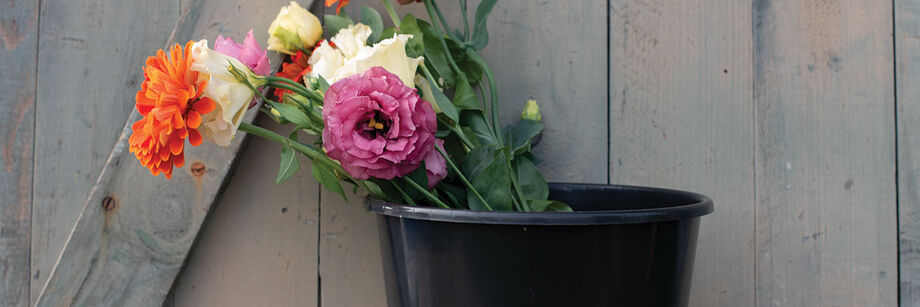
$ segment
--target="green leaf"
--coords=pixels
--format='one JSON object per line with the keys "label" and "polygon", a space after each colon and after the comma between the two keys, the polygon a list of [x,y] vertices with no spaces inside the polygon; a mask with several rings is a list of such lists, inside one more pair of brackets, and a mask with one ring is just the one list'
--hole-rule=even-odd
{"label": "green leaf", "polygon": [[457,77],[454,74],[449,65],[446,53],[446,51],[440,41],[438,33],[433,29],[431,25],[423,21],[418,21],[418,26],[423,34],[424,43],[425,47],[424,51],[425,59],[427,67],[433,68],[434,72],[444,80],[444,84],[449,88],[453,86]]}
{"label": "green leaf", "polygon": [[[486,166],[469,178],[473,187],[477,190],[494,210],[512,210],[512,202],[510,168],[509,170],[503,158],[497,157],[501,152],[492,152],[490,155],[491,161],[480,161],[480,165],[483,162],[489,162]],[[470,189],[467,195],[468,202],[471,210],[488,210]],[[466,163],[470,163],[469,159]]]}
{"label": "green leaf", "polygon": [[532,210],[538,212],[573,212],[572,208],[566,204],[562,202],[549,200],[527,200]]}
{"label": "green leaf", "polygon": [[354,23],[351,19],[344,15],[342,16],[328,14],[324,16],[326,29],[325,33],[327,33],[328,37],[332,37],[336,35],[340,30],[346,28]]}
{"label": "green leaf", "polygon": [[458,60],[457,64],[461,71],[463,71],[469,79],[469,80],[473,82],[478,83],[483,79],[484,74],[483,70],[479,64],[474,61],[470,60],[464,56],[463,58]]}
{"label": "green leaf", "polygon": [[470,128],[481,144],[496,144],[497,142],[492,134],[490,126],[486,120],[483,112],[479,110],[463,110],[461,118],[461,126]]}
{"label": "green leaf", "polygon": [[531,120],[521,119],[517,125],[504,128],[505,134],[507,144],[511,144],[512,148],[512,152],[516,155],[529,151],[532,139],[540,133],[543,128],[543,124],[539,122]]}
{"label": "green leaf", "polygon": [[488,145],[486,146],[478,147],[471,150],[467,155],[462,166],[461,164],[462,171],[467,178],[470,178],[478,174],[495,160],[495,152],[496,150],[494,145]]}
{"label": "green leaf", "polygon": [[300,170],[300,165],[299,161],[296,156],[296,151],[289,145],[285,145],[281,152],[281,162],[278,175],[276,179],[276,183],[282,183],[292,177],[296,172]]}
{"label": "green leaf", "polygon": [[341,184],[340,180],[335,175],[333,171],[326,166],[322,164],[321,160],[315,159],[312,163],[312,171],[314,178],[324,186],[328,190],[336,193],[340,195],[347,201],[347,197]]}
{"label": "green leaf", "polygon": [[453,122],[451,123],[456,123],[459,119],[458,111],[450,100],[446,96],[437,86],[433,80],[429,80],[426,78],[427,82],[428,82],[434,96],[435,101],[442,112],[446,116]]}
{"label": "green leaf", "polygon": [[526,199],[536,199],[540,200],[548,198],[549,192],[548,186],[544,178],[533,162],[522,156],[512,160],[514,170],[518,180],[518,183],[522,193]]}
{"label": "green leaf", "polygon": [[312,126],[311,122],[309,118],[300,108],[293,106],[274,102],[270,102],[271,107],[275,109],[280,113],[283,118],[296,125],[300,127],[310,127]]}
{"label": "green leaf", "polygon": [[[406,47],[407,56],[412,58],[422,56],[425,54],[426,45],[424,38],[425,34],[422,30],[419,24],[420,20],[416,19],[412,14],[406,14],[400,24],[400,26],[396,33],[403,34],[411,34],[412,36],[408,41]],[[383,36],[382,39],[392,38],[392,34],[389,36]]]}
{"label": "green leaf", "polygon": [[442,182],[437,185],[436,189],[443,192],[442,195],[445,195],[448,200],[452,203],[457,205],[457,207],[464,207],[468,206],[466,199],[467,196],[466,189],[463,187],[446,183],[442,181]]}
{"label": "green leaf", "polygon": [[380,14],[374,9],[370,7],[366,6],[361,6],[361,23],[369,26],[372,30],[372,34],[368,39],[368,43],[371,44],[381,41],[380,40],[383,29],[383,22]]}
{"label": "green leaf", "polygon": [[487,45],[489,38],[486,22],[489,15],[496,4],[497,0],[483,0],[477,8],[475,15],[475,21],[472,41],[472,47],[476,50],[481,50]]}
{"label": "green leaf", "polygon": [[479,101],[474,93],[472,87],[468,83],[464,82],[459,82],[455,89],[453,98],[453,102],[456,107],[461,110],[481,110],[481,106]]}

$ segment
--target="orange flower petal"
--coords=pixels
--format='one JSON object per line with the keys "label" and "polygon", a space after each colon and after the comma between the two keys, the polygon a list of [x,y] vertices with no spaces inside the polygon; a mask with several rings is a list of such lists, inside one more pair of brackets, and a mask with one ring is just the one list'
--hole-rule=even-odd
{"label": "orange flower petal", "polygon": [[203,139],[200,133],[197,129],[188,129],[188,137],[189,143],[193,146],[199,146],[203,141]]}
{"label": "orange flower petal", "polygon": [[192,110],[193,111],[189,111],[187,121],[186,123],[188,128],[195,129],[197,129],[200,125],[202,121],[202,118],[199,112]]}

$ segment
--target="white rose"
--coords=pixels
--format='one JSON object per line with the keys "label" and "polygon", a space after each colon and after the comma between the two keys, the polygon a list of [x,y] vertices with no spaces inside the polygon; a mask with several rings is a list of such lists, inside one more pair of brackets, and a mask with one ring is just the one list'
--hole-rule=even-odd
{"label": "white rose", "polygon": [[370,28],[362,24],[356,24],[341,30],[330,40],[337,47],[333,48],[325,44],[315,49],[310,61],[313,68],[311,76],[322,76],[330,84],[352,75],[364,72],[373,66],[380,66],[399,77],[409,87],[415,87],[415,77],[417,68],[423,59],[422,57],[410,58],[406,55],[405,46],[412,35],[400,34],[382,41],[371,47],[365,43],[371,32]]}
{"label": "white rose", "polygon": [[268,32],[270,36],[268,42],[267,50],[273,50],[288,54],[294,54],[301,48],[306,49],[311,47],[319,41],[322,35],[322,25],[317,17],[305,9],[299,6],[297,2],[291,1],[289,6],[282,8],[277,16],[270,26]]}
{"label": "white rose", "polygon": [[309,64],[312,66],[310,75],[314,77],[321,76],[330,84],[334,82],[333,79],[338,69],[344,65],[344,57],[338,49],[334,48],[328,43],[323,43],[314,49],[312,54],[309,59]]}
{"label": "white rose", "polygon": [[205,39],[194,44],[191,51],[191,56],[194,62],[189,69],[200,72],[199,79],[209,81],[202,95],[209,98],[216,102],[216,109],[208,114],[203,115],[203,120],[199,129],[205,141],[211,141],[220,146],[228,146],[235,135],[237,129],[241,123],[248,106],[254,94],[248,86],[235,78],[228,70],[228,65],[232,65],[240,70],[249,70],[246,66],[236,59],[217,52],[209,48]]}

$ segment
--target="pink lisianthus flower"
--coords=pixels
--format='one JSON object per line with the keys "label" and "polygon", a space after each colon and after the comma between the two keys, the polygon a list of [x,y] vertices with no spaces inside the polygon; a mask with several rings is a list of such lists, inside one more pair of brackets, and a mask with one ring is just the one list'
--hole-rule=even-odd
{"label": "pink lisianthus flower", "polygon": [[[425,159],[426,172],[429,188],[433,187],[441,180],[445,178],[447,174],[446,161],[444,157],[439,153],[437,149],[432,149]],[[435,146],[443,151],[443,140],[439,139],[435,139]]]}
{"label": "pink lisianthus flower", "polygon": [[266,75],[270,74],[271,70],[270,62],[266,50],[261,48],[260,44],[254,39],[253,30],[250,29],[242,44],[235,43],[232,38],[225,38],[219,35],[215,42],[213,49],[218,52],[237,59],[253,71],[256,75]]}
{"label": "pink lisianthus flower", "polygon": [[325,125],[323,132],[323,144],[328,156],[340,162],[345,170],[354,178],[364,180],[372,177],[386,179],[403,176],[415,170],[425,161],[429,187],[435,185],[446,173],[446,162],[435,150],[436,115],[430,104],[420,98],[415,89],[405,85],[398,76],[381,67],[373,67],[361,74],[356,74],[335,82],[327,91],[324,98],[323,120]]}

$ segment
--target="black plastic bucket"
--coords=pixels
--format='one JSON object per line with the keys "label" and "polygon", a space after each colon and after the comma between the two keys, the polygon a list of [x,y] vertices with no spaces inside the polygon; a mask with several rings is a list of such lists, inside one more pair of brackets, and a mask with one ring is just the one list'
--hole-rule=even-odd
{"label": "black plastic bucket", "polygon": [[365,207],[378,215],[382,252],[389,306],[687,306],[700,217],[713,211],[713,203],[708,197],[693,193],[655,188],[608,185],[568,184],[550,184],[550,198],[568,203],[576,212],[565,213],[499,212],[452,210],[396,204],[368,198]]}

